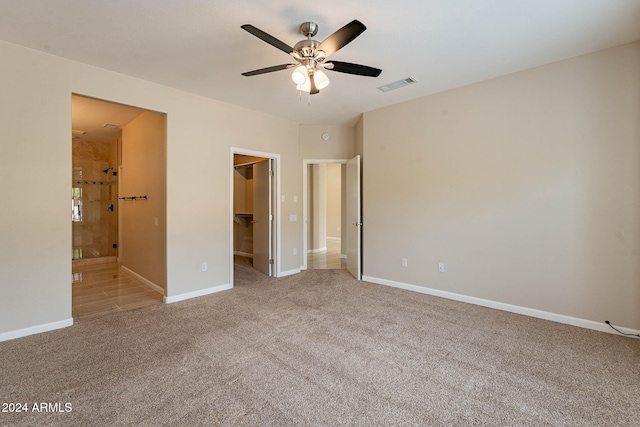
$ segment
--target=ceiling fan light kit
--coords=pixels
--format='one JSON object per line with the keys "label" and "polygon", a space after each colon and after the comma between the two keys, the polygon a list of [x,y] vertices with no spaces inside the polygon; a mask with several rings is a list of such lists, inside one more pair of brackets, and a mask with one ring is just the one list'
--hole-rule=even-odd
{"label": "ceiling fan light kit", "polygon": [[328,86],[330,82],[327,76],[324,72],[320,70],[316,70],[314,73],[316,88],[317,86],[318,90],[323,89]]}
{"label": "ceiling fan light kit", "polygon": [[296,88],[298,91],[310,93],[311,91],[311,85],[309,80],[308,79],[305,83],[296,85]]}
{"label": "ceiling fan light kit", "polygon": [[303,65],[299,65],[294,71],[292,75],[292,80],[298,85],[303,85],[307,81],[309,74],[307,67]]}
{"label": "ceiling fan light kit", "polygon": [[293,64],[284,64],[241,73],[245,76],[253,76],[293,68],[292,78],[297,90],[314,94],[327,87],[331,82],[322,69],[363,76],[376,77],[380,74],[382,70],[367,66],[345,62],[333,61],[325,62],[328,57],[352,41],[367,29],[360,21],[354,20],[332,34],[321,43],[310,38],[317,34],[318,26],[315,22],[305,22],[300,27],[300,32],[308,38],[300,41],[292,47],[250,24],[241,25],[241,28],[271,45],[288,54],[297,62]]}

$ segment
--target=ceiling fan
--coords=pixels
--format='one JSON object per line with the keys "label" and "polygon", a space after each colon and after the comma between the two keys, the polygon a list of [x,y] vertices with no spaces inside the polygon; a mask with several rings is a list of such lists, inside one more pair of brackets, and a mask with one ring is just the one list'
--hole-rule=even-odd
{"label": "ceiling fan", "polygon": [[332,34],[321,42],[311,39],[318,32],[318,25],[313,22],[304,22],[300,27],[300,31],[307,39],[298,42],[292,47],[250,24],[241,25],[241,28],[269,44],[292,56],[296,63],[278,65],[242,73],[245,76],[253,76],[281,70],[295,68],[291,78],[296,84],[297,89],[311,94],[315,94],[328,85],[330,81],[322,69],[363,76],[377,77],[383,70],[363,65],[331,60],[327,60],[327,58],[352,41],[367,29],[359,20],[354,20]]}

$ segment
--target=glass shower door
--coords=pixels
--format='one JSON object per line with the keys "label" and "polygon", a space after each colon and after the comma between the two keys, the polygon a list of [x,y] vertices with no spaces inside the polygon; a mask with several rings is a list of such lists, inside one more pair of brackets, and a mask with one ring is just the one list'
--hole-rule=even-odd
{"label": "glass shower door", "polygon": [[113,167],[106,162],[78,161],[73,164],[72,192],[72,259],[76,260],[80,259],[117,256],[117,177]]}

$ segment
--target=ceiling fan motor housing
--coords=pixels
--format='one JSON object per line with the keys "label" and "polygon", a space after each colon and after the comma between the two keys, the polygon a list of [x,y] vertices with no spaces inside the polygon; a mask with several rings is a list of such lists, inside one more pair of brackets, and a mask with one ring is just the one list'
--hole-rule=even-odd
{"label": "ceiling fan motor housing", "polygon": [[309,38],[310,38],[316,35],[318,31],[318,26],[316,23],[312,22],[305,22],[300,25],[299,31],[305,36]]}
{"label": "ceiling fan motor housing", "polygon": [[308,40],[303,40],[295,44],[294,50],[299,53],[301,57],[306,58],[313,58],[315,54],[316,49],[320,44],[320,42],[310,39],[306,39]]}

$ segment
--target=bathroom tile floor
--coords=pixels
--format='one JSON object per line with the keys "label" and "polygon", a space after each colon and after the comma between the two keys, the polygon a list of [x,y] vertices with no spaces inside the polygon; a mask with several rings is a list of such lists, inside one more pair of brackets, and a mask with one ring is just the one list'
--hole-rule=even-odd
{"label": "bathroom tile floor", "polygon": [[156,292],[134,277],[121,269],[117,262],[82,265],[74,265],[72,271],[72,310],[74,321],[97,317],[107,314],[155,304],[160,304],[163,300],[163,296]]}

